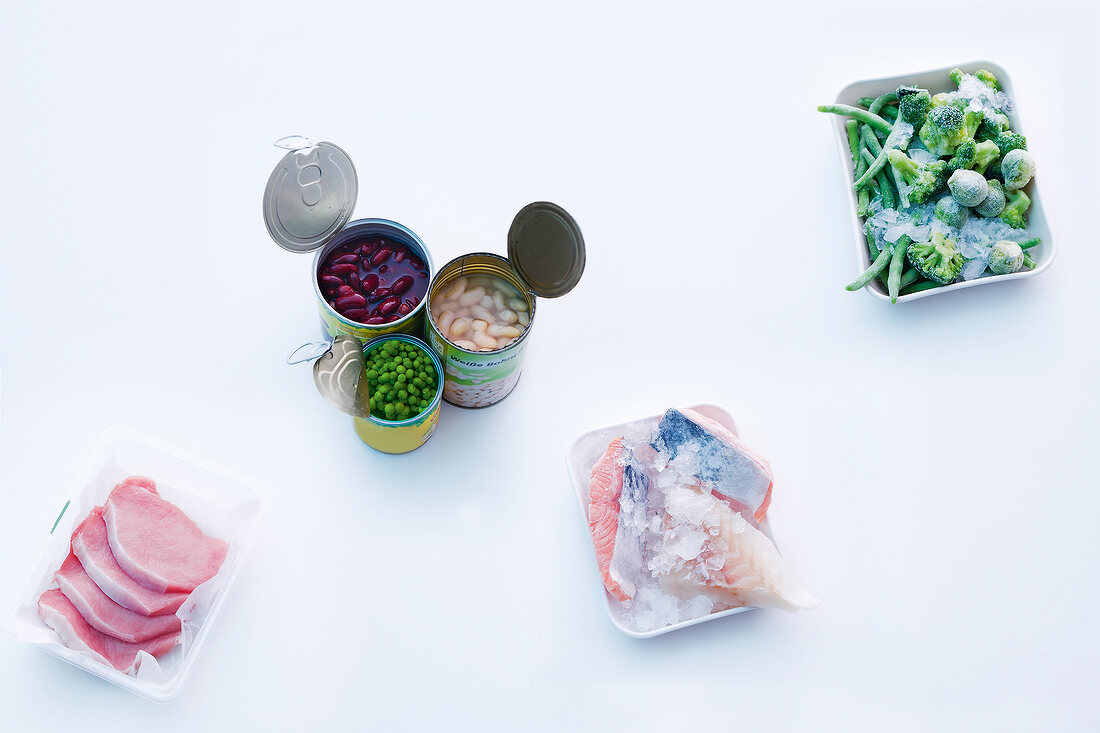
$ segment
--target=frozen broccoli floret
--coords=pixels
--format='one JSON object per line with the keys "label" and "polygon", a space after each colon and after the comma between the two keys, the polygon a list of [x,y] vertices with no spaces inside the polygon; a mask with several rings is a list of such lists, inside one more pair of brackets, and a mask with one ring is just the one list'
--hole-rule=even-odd
{"label": "frozen broccoli floret", "polygon": [[1011,191],[1024,188],[1034,175],[1036,165],[1035,160],[1031,153],[1023,149],[1014,149],[1005,154],[1002,159],[1001,166],[1005,189]]}
{"label": "frozen broccoli floret", "polygon": [[988,189],[986,197],[974,208],[981,215],[988,218],[997,216],[1001,213],[1005,206],[1006,200],[1004,190],[1001,182],[997,180],[989,180],[987,183]]}
{"label": "frozen broccoli floret", "polygon": [[1008,274],[1018,271],[1024,263],[1024,252],[1018,243],[1006,240],[996,242],[989,255],[988,265],[989,269],[996,274]]}
{"label": "frozen broccoli floret", "polygon": [[919,88],[902,86],[897,89],[896,93],[899,100],[899,118],[918,129],[924,124],[931,106],[931,97],[927,91]]}
{"label": "frozen broccoli floret", "polygon": [[909,202],[916,204],[922,204],[931,199],[945,184],[945,162],[936,160],[929,163],[916,163],[907,155],[903,152],[895,149],[888,152],[888,158],[897,175],[901,177],[907,185],[911,187],[908,193]]}
{"label": "frozen broccoli floret", "polygon": [[970,168],[983,175],[990,164],[1000,156],[1000,151],[996,144],[990,140],[975,143],[975,153]]}
{"label": "frozen broccoli floret", "polygon": [[956,228],[961,228],[967,221],[969,214],[969,210],[955,199],[951,194],[943,197],[937,201],[934,210],[935,217],[949,226]]}
{"label": "frozen broccoli floret", "polygon": [[995,91],[1003,91],[999,81],[992,72],[984,69],[980,69],[975,72],[974,76]]}
{"label": "frozen broccoli floret", "polygon": [[958,108],[951,106],[934,107],[929,113],[925,124],[920,128],[919,137],[926,148],[934,154],[941,157],[952,155],[957,147],[969,137],[967,133],[964,115]]}
{"label": "frozen broccoli floret", "polygon": [[984,113],[980,110],[976,110],[968,108],[964,112],[964,121],[967,138],[973,139],[977,132],[984,117]]}
{"label": "frozen broccoli floret", "polygon": [[924,278],[946,285],[955,280],[961,272],[964,263],[964,259],[954,240],[949,239],[941,232],[934,232],[929,243],[911,243],[906,251],[907,259]]}
{"label": "frozen broccoli floret", "polygon": [[963,207],[970,207],[977,206],[986,196],[988,192],[988,184],[984,176],[974,171],[964,169],[955,171],[950,177],[947,184],[953,198]]}
{"label": "frozen broccoli floret", "polygon": [[987,111],[983,118],[981,123],[975,136],[975,140],[979,142],[987,140],[994,140],[1003,132],[1009,129],[1010,125],[1009,118],[1005,115],[1000,113]]}
{"label": "frozen broccoli floret", "polygon": [[966,140],[956,148],[954,155],[947,163],[946,171],[949,176],[958,170],[967,169],[971,168],[976,154],[976,143],[972,140]]}
{"label": "frozen broccoli floret", "polygon": [[1006,192],[1007,201],[1006,205],[998,216],[1011,227],[1019,229],[1026,228],[1027,222],[1025,213],[1030,204],[1030,198],[1021,190]]}

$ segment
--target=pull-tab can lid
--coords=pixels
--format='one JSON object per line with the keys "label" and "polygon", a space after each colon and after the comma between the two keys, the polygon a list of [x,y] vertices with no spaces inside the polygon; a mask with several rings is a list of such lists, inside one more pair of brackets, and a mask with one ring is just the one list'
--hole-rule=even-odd
{"label": "pull-tab can lid", "polygon": [[321,396],[338,409],[350,415],[363,418],[369,416],[369,395],[366,391],[368,386],[365,374],[363,350],[361,342],[351,336],[341,335],[334,340],[330,349],[314,362],[313,373],[315,385]]}
{"label": "pull-tab can lid", "polygon": [[305,138],[294,136],[277,141],[276,146],[291,148],[273,171],[265,189],[263,204],[264,219],[271,237],[284,249],[299,253],[313,251],[332,239],[350,221],[357,198],[357,175],[351,159],[340,147],[328,142],[311,143]]}
{"label": "pull-tab can lid", "polygon": [[561,207],[549,202],[535,202],[526,206],[518,212],[509,230],[507,248],[509,261],[534,294],[543,297],[555,298],[570,292],[580,280],[585,264],[585,246],[580,229],[571,216]]}

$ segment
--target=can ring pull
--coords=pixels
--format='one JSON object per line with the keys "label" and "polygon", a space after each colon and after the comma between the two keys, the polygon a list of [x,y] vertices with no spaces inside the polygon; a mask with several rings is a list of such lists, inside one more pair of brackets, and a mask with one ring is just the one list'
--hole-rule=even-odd
{"label": "can ring pull", "polygon": [[286,360],[287,365],[293,365],[313,361],[327,354],[332,348],[334,342],[330,340],[321,342],[312,342],[301,345],[289,354]]}
{"label": "can ring pull", "polygon": [[292,151],[295,151],[313,147],[314,143],[307,137],[300,135],[289,135],[278,139],[273,144],[274,146]]}

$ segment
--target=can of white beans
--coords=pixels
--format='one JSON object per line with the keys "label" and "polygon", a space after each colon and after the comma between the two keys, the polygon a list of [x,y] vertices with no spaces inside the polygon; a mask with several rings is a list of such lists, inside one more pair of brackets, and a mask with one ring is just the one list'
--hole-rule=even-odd
{"label": "can of white beans", "polygon": [[508,258],[485,252],[462,255],[443,266],[428,287],[426,333],[428,343],[440,357],[444,374],[443,398],[454,405],[473,408],[490,406],[504,399],[515,387],[521,375],[524,356],[534,322],[537,296],[553,298],[569,293],[579,280],[585,265],[585,247],[578,225],[564,209],[550,202],[536,202],[525,207],[517,215],[508,233]]}

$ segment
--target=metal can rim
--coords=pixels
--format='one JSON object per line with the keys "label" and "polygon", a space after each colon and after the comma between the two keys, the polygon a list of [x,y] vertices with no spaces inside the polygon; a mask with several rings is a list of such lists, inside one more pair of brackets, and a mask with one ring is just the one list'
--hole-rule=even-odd
{"label": "metal can rim", "polygon": [[420,303],[407,314],[398,320],[383,324],[366,324],[350,320],[331,307],[321,292],[317,274],[324,255],[343,242],[339,241],[343,233],[354,227],[364,225],[380,225],[394,228],[412,238],[413,244],[420,249],[429,272],[428,285],[429,291],[435,275],[431,255],[426,245],[411,229],[395,221],[379,218],[364,218],[349,222],[328,242],[316,250],[312,267],[313,288],[318,301],[327,312],[332,315],[341,323],[353,328],[362,329],[391,329],[405,323],[416,315],[422,309],[426,311],[427,293]]}
{"label": "metal can rim", "polygon": [[440,267],[437,273],[430,278],[428,290],[423,303],[426,307],[425,316],[428,323],[426,327],[434,330],[445,341],[452,347],[463,353],[472,355],[481,356],[502,352],[520,344],[527,339],[534,323],[536,294],[524,285],[524,290],[530,297],[532,305],[530,318],[530,322],[524,329],[522,334],[506,346],[490,351],[471,351],[458,346],[439,330],[432,318],[430,307],[431,296],[436,276],[461,259],[472,256],[483,256],[493,258],[505,262],[515,275],[518,283],[525,283],[508,258],[494,253],[486,252],[470,252],[455,257]]}

